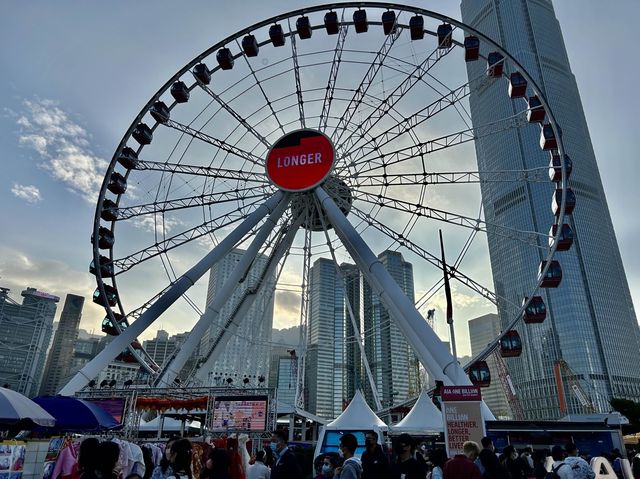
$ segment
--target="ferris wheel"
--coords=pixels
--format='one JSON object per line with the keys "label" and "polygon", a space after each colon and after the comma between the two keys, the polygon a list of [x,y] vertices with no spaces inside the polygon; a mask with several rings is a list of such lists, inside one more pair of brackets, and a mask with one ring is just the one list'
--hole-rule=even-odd
{"label": "ferris wheel", "polygon": [[[146,103],[118,145],[99,194],[92,237],[93,259],[90,269],[98,281],[93,300],[107,310],[102,330],[116,338],[62,389],[64,395],[80,390],[114,358],[139,363],[158,387],[171,385],[206,329],[251,270],[256,268],[254,285],[238,298],[200,369],[204,370],[258,298],[275,294],[281,282],[300,281],[300,324],[305,325],[309,300],[309,273],[313,260],[322,257],[355,263],[431,376],[448,384],[468,384],[487,380],[485,357],[495,352],[514,357],[523,346],[516,328],[545,320],[545,306],[538,288],[558,287],[563,273],[554,253],[571,248],[573,233],[564,220],[576,203],[567,181],[571,170],[553,114],[533,79],[508,52],[473,28],[445,16],[412,6],[370,2],[347,2],[300,9],[261,21],[218,42],[181,68]],[[504,309],[514,320],[464,371],[423,318],[428,302],[442,284],[443,269],[460,288]],[[549,222],[538,231],[522,231],[506,223],[485,220],[482,210],[483,186],[493,183],[521,184],[550,198]],[[539,269],[530,271],[530,287],[517,303],[492,292],[485,238],[495,234],[535,251],[541,259]],[[530,128],[540,132],[539,148],[548,152],[549,158],[534,168],[503,171],[478,170],[472,142]],[[197,320],[186,342],[162,369],[135,339],[158,319],[167,315]],[[513,113],[487,124],[472,124],[468,101],[473,90],[499,88],[513,103]],[[197,281],[235,247],[246,251],[205,312]],[[397,250],[414,265],[417,302],[410,300],[376,258],[382,250]],[[439,248],[438,229],[443,232],[452,261],[444,264]],[[465,65],[473,61],[485,65],[480,76],[468,77]],[[483,251],[484,264],[464,262],[469,251]]]}

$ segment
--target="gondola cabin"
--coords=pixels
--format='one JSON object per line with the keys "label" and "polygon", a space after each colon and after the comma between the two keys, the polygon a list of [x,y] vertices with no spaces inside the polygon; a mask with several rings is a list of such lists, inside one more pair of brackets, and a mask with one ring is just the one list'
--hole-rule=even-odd
{"label": "gondola cabin", "polygon": [[[128,348],[118,355],[114,360],[129,363],[136,363],[137,361],[135,357]],[[140,350],[143,348],[138,341],[131,342],[131,347],[136,350]]]}
{"label": "gondola cabin", "polygon": [[520,98],[525,96],[526,92],[527,85],[527,81],[521,73],[517,72],[513,72],[510,76],[508,93],[510,98]]}
{"label": "gondola cabin", "polygon": [[338,34],[339,30],[339,24],[337,12],[334,11],[330,11],[325,14],[324,19],[324,23],[327,34],[332,35]]}
{"label": "gondola cabin", "polygon": [[541,130],[540,141],[540,146],[544,151],[550,150],[557,149],[558,145],[556,137],[551,124],[544,124]]}
{"label": "gondola cabin", "polygon": [[149,111],[150,115],[159,123],[166,123],[170,118],[170,111],[166,104],[161,101],[156,101],[152,106]]}
{"label": "gondola cabin", "polygon": [[439,25],[437,30],[438,44],[438,48],[442,49],[446,49],[451,48],[452,44],[452,26],[446,23],[442,23],[444,24]]}
{"label": "gondola cabin", "polygon": [[[100,255],[99,258],[100,267],[99,265],[100,277],[114,277],[114,269],[113,264],[108,257]],[[95,276],[99,272],[95,265],[95,260],[92,260],[89,267],[89,272]]]}
{"label": "gondola cabin", "polygon": [[421,15],[416,15],[411,18],[409,23],[411,40],[419,40],[424,38],[424,19]]}
{"label": "gondola cabin", "polygon": [[134,129],[131,135],[140,145],[146,145],[150,144],[153,138],[153,133],[149,126],[144,123],[139,123]]}
{"label": "gondola cabin", "polygon": [[259,46],[257,41],[254,35],[250,35],[243,36],[242,43],[242,48],[246,56],[251,57],[256,57],[259,52]]}
{"label": "gondola cabin", "polygon": [[117,195],[125,193],[127,188],[127,183],[125,178],[121,174],[117,172],[113,172],[110,177],[107,187],[108,190]]}
{"label": "gondola cabin", "polygon": [[[562,177],[561,160],[557,150],[552,150],[551,157],[549,165],[549,176],[550,180],[557,183],[561,181]],[[566,174],[567,180],[570,176],[572,171],[572,160],[568,155],[564,155],[564,163]]]}
{"label": "gondola cabin", "polygon": [[[575,194],[571,188],[567,188],[566,191],[565,215],[571,215],[575,209],[576,203],[576,198]],[[562,188],[557,188],[554,193],[552,204],[552,211],[557,218],[560,214],[562,197]]]}
{"label": "gondola cabin", "polygon": [[296,28],[298,34],[301,39],[307,39],[311,38],[312,34],[312,27],[311,29],[310,21],[308,16],[300,16],[296,21]]}
{"label": "gondola cabin", "polygon": [[128,147],[124,147],[120,153],[117,158],[118,163],[127,169],[135,169],[138,164],[138,156],[136,152],[132,148]]}
{"label": "gondola cabin", "polygon": [[[115,238],[112,231],[105,227],[99,227],[98,232],[98,247],[101,249],[108,249],[112,248],[115,242]],[[92,234],[91,241],[93,245],[95,240]]]}
{"label": "gondola cabin", "polygon": [[111,306],[111,307],[116,306],[118,299],[117,292],[115,288],[109,285],[104,284],[104,288],[106,296],[102,295],[99,288],[96,288],[93,294],[93,302],[104,307]]}
{"label": "gondola cabin", "polygon": [[105,221],[117,221],[117,206],[115,202],[107,198],[105,198],[102,203],[102,207],[100,213],[101,218]]}
{"label": "gondola cabin", "polygon": [[527,119],[529,123],[542,123],[545,118],[545,111],[541,101],[537,95],[534,95],[528,98],[528,104]]}
{"label": "gondola cabin", "polygon": [[[574,235],[570,225],[565,223],[564,223],[560,229],[560,233],[556,247],[556,251],[566,251],[570,249],[573,243]],[[549,232],[549,245],[550,247],[554,244],[554,239],[558,231],[558,225],[554,224],[551,228]]]}
{"label": "gondola cabin", "polygon": [[269,32],[269,36],[272,43],[274,47],[279,47],[285,45],[285,38],[283,30],[281,24],[275,24],[270,27]]}
{"label": "gondola cabin", "polygon": [[194,68],[192,72],[195,78],[201,83],[205,85],[209,85],[211,81],[211,74],[206,64],[202,63],[198,63]]}
{"label": "gondola cabin", "polygon": [[478,37],[472,35],[465,37],[464,43],[465,55],[465,62],[475,61],[479,59],[480,42]]}
{"label": "gondola cabin", "polygon": [[216,60],[222,70],[231,70],[234,65],[234,59],[232,54],[229,48],[223,47],[218,50],[216,54]]}
{"label": "gondola cabin", "polygon": [[367,15],[365,10],[359,9],[354,12],[353,17],[353,22],[355,27],[356,33],[364,33],[368,31],[368,24]]}
{"label": "gondola cabin", "polygon": [[502,54],[498,52],[490,52],[487,58],[487,75],[491,77],[499,77],[503,74],[504,64],[504,58]]}
{"label": "gondola cabin", "polygon": [[114,324],[109,316],[105,317],[102,322],[102,332],[112,336],[116,336],[120,334],[120,332],[127,328],[129,325],[127,319],[123,316],[117,313],[113,313],[115,318],[118,323],[120,330],[118,330]]}
{"label": "gondola cabin", "polygon": [[170,93],[177,103],[185,103],[189,100],[190,94],[189,90],[185,83],[181,81],[177,81],[172,84],[170,89]]}
{"label": "gondola cabin", "polygon": [[385,35],[389,35],[396,31],[396,14],[393,10],[389,10],[382,13],[382,22],[383,30]]}
{"label": "gondola cabin", "polygon": [[477,361],[470,366],[468,371],[469,377],[473,385],[481,387],[489,387],[491,383],[491,373],[486,361]]}
{"label": "gondola cabin", "polygon": [[560,264],[557,260],[552,260],[546,273],[543,277],[542,273],[548,261],[544,260],[540,263],[538,275],[538,280],[541,281],[540,286],[544,288],[555,288],[559,286],[561,282],[562,278],[562,270]]}
{"label": "gondola cabin", "polygon": [[[545,321],[546,315],[546,306],[542,297],[540,296],[533,296],[531,300],[524,310],[523,315],[523,319],[526,324],[532,324],[541,323]],[[528,301],[528,297],[523,298],[523,306]]]}
{"label": "gondola cabin", "polygon": [[519,333],[515,330],[509,330],[500,340],[500,355],[503,357],[517,357],[521,355],[522,351],[522,342]]}

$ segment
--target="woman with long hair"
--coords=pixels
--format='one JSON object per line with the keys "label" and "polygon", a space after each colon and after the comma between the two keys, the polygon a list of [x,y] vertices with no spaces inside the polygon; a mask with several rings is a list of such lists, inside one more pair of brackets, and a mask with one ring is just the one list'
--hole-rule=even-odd
{"label": "woman with long hair", "polygon": [[170,460],[171,449],[172,445],[179,439],[174,436],[168,439],[165,446],[165,450],[163,456],[160,461],[159,465],[154,468],[153,473],[150,479],[166,479],[173,475],[173,471]]}
{"label": "woman with long hair", "polygon": [[173,475],[169,478],[182,479],[186,478],[193,479],[191,468],[192,462],[192,446],[190,440],[182,438],[175,441],[171,446],[171,451],[169,456],[173,473]]}

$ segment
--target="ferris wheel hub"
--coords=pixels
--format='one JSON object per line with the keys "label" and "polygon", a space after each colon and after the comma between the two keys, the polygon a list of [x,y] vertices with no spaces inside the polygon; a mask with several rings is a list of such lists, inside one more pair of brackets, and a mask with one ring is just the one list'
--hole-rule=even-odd
{"label": "ferris wheel hub", "polygon": [[[302,222],[301,226],[312,231],[321,231],[332,227],[330,222],[327,217],[325,212],[320,210],[320,206],[314,198],[313,192],[307,192],[296,195],[292,198],[291,205],[291,210],[294,217],[302,217],[306,219]],[[322,185],[323,188],[338,206],[345,215],[349,214],[353,200],[353,196],[350,188],[344,181],[336,176],[330,175]]]}

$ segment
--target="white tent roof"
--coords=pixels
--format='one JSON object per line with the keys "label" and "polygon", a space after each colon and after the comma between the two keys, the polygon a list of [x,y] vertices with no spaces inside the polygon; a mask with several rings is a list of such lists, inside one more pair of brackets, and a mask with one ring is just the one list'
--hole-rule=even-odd
{"label": "white tent roof", "polygon": [[407,415],[399,422],[391,427],[392,432],[404,433],[405,432],[418,432],[435,431],[440,432],[444,430],[443,419],[442,413],[437,408],[428,395],[426,391],[422,391],[418,399],[413,407]]}
{"label": "white tent roof", "polygon": [[[174,418],[165,417],[162,426],[162,431],[181,431],[182,421]],[[141,421],[139,429],[141,431],[155,431],[159,430],[161,423],[161,417],[157,415],[157,417],[148,422],[143,422]],[[195,428],[199,428],[200,425],[198,421],[191,422],[186,420],[185,425],[185,429]]]}
{"label": "white tent roof", "polygon": [[356,430],[369,429],[376,426],[382,430],[387,430],[388,426],[379,418],[369,406],[361,392],[357,391],[352,400],[345,410],[333,421],[326,425],[326,429],[337,430]]}

